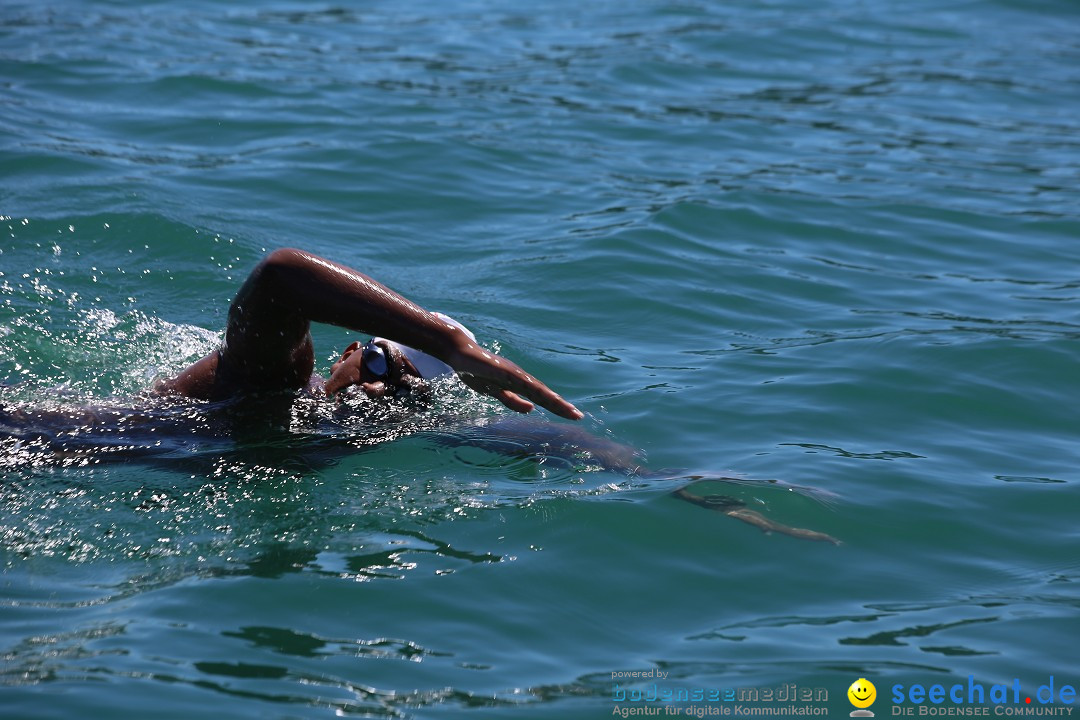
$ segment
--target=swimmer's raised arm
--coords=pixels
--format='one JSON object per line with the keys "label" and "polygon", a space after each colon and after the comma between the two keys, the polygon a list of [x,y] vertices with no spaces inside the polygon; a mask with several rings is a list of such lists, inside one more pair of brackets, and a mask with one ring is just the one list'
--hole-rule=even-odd
{"label": "swimmer's raised arm", "polygon": [[[574,406],[512,362],[483,349],[462,330],[431,313],[360,272],[300,250],[282,249],[270,253],[249,275],[230,307],[223,347],[157,387],[161,391],[202,398],[219,398],[250,390],[300,389],[307,384],[315,364],[309,323],[325,323],[388,338],[430,354],[451,366],[467,386],[496,398],[514,411],[532,411],[534,402],[563,417],[577,420],[583,416]],[[327,385],[330,393],[339,388]]]}

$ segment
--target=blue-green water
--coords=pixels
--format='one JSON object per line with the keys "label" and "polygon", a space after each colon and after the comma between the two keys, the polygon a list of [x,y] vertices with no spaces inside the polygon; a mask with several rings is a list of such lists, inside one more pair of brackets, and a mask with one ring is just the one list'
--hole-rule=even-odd
{"label": "blue-green water", "polygon": [[[448,312],[587,411],[586,429],[646,450],[650,464],[810,485],[833,494],[826,503],[767,484],[712,486],[783,522],[836,535],[841,547],[773,535],[670,497],[677,484],[578,467],[508,458],[411,437],[306,467],[302,435],[257,452],[179,442],[167,463],[113,462],[62,469],[9,453],[0,490],[0,716],[16,718],[131,717],[611,717],[620,689],[826,688],[830,717],[846,717],[848,685],[863,676],[878,685],[877,717],[892,714],[892,685],[978,683],[1080,685],[1080,498],[1077,493],[1080,303],[1080,12],[1073,2],[666,2],[246,3],[35,0],[0,5],[0,375],[8,402],[120,402],[213,347],[238,284],[268,248],[296,245],[357,267],[428,307]],[[324,327],[315,336],[323,368],[348,334]],[[466,398],[463,413],[500,416],[496,403]],[[612,672],[657,670],[665,680],[613,680]]]}

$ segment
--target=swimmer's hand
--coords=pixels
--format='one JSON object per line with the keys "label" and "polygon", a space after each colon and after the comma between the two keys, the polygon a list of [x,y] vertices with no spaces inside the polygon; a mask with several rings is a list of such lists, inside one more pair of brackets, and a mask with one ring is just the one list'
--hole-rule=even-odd
{"label": "swimmer's hand", "polygon": [[573,420],[581,420],[583,413],[541,382],[527,373],[514,363],[483,348],[460,333],[454,350],[446,356],[445,360],[456,372],[461,381],[473,390],[493,397],[510,409],[523,414],[534,410],[534,403],[562,417]]}

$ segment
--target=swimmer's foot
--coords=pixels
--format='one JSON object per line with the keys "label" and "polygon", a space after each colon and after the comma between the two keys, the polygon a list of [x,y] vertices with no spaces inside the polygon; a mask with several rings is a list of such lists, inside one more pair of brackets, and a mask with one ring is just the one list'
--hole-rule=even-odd
{"label": "swimmer's foot", "polygon": [[776,532],[805,540],[825,542],[840,546],[841,541],[827,534],[812,530],[784,525],[768,518],[758,512],[748,509],[742,501],[728,496],[718,495],[699,496],[690,492],[686,486],[672,492],[675,497],[705,508],[721,512],[728,516],[759,528],[766,533]]}

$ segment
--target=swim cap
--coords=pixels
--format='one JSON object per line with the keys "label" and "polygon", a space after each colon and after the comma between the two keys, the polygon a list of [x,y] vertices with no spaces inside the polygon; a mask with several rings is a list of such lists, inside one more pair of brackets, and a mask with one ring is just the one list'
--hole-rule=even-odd
{"label": "swim cap", "polygon": [[[428,354],[418,350],[384,338],[373,338],[373,341],[384,340],[390,345],[398,349],[415,367],[423,379],[430,379],[454,374],[453,369],[447,364]],[[458,321],[444,314],[436,312],[432,314],[447,323],[457,327],[464,331],[469,338],[475,341],[475,335]]]}

